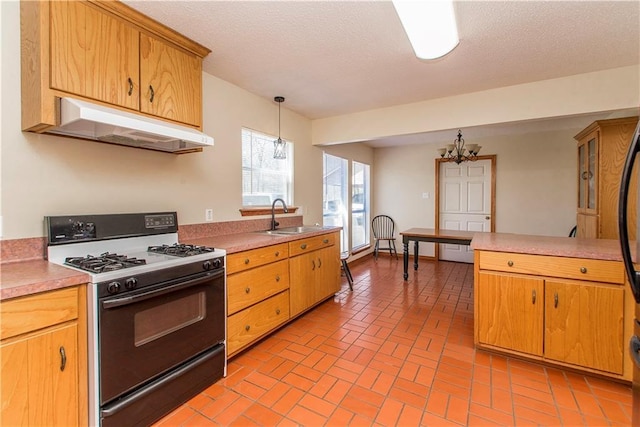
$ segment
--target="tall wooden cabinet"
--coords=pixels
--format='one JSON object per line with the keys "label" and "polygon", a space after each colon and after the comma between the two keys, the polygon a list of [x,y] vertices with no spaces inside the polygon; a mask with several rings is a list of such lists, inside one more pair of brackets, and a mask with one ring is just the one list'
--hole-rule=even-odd
{"label": "tall wooden cabinet", "polygon": [[60,426],[69,427],[87,424],[88,417],[87,398],[87,372],[85,296],[85,286],[67,288],[0,302],[1,323],[0,328],[0,359],[1,363],[0,378],[0,424],[10,426]]}
{"label": "tall wooden cabinet", "polygon": [[[594,122],[574,137],[578,142],[578,178],[577,237],[618,239],[618,195],[622,171],[627,152],[638,118],[631,117],[620,119],[602,120]],[[628,210],[630,236],[636,236],[636,183],[637,169],[630,187]]]}
{"label": "tall wooden cabinet", "polygon": [[57,99],[61,97],[74,97],[104,103],[114,107],[186,125],[202,130],[202,60],[210,50],[151,19],[118,1],[94,0],[78,0],[34,1],[22,0],[21,9],[22,130],[44,132],[57,124]]}

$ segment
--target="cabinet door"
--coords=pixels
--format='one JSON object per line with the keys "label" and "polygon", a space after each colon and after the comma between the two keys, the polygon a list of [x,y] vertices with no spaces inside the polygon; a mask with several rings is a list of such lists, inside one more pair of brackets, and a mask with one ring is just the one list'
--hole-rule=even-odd
{"label": "cabinet door", "polygon": [[317,250],[301,255],[289,259],[290,273],[290,314],[292,317],[300,313],[313,305],[316,300],[316,290],[317,274],[320,269],[319,262],[321,251]]}
{"label": "cabinet door", "polygon": [[[77,343],[77,323],[51,329],[36,336],[6,344],[1,346],[2,360],[1,384],[2,400],[2,417],[3,425],[28,426],[78,426],[79,409]],[[66,359],[64,370],[61,370],[63,356],[60,348],[63,348]]]}
{"label": "cabinet door", "polygon": [[141,111],[156,116],[200,127],[201,123],[202,108],[201,59],[144,34],[140,34],[140,74],[141,96],[140,107]]}
{"label": "cabinet door", "polygon": [[51,41],[51,88],[135,110],[139,110],[139,39],[137,31],[118,20],[82,2],[74,1],[55,1],[50,3]]}
{"label": "cabinet door", "polygon": [[514,275],[480,272],[478,286],[478,312],[475,317],[479,320],[478,339],[482,343],[540,356],[542,355],[543,334],[544,284],[542,279]]}
{"label": "cabinet door", "polygon": [[594,131],[581,140],[578,144],[578,164],[579,168],[578,175],[578,212],[595,214],[597,211],[598,187],[598,162],[599,132]]}
{"label": "cabinet door", "polygon": [[27,356],[28,350],[27,340],[22,340],[8,344],[4,344],[0,346],[0,360],[1,364],[0,379],[0,396],[1,400],[0,409],[0,419],[3,425],[12,426],[25,426],[29,425],[28,409],[28,388],[29,384],[28,369],[28,360]]}
{"label": "cabinet door", "polygon": [[618,374],[623,374],[623,338],[624,288],[592,284],[585,284],[557,281],[545,281],[545,357],[551,359]]}
{"label": "cabinet door", "polygon": [[318,272],[317,282],[315,288],[315,301],[320,301],[339,291],[340,286],[340,266],[339,255],[337,246],[332,246],[318,251],[318,258],[320,265]]}
{"label": "cabinet door", "polygon": [[596,215],[577,213],[577,224],[576,237],[583,238],[598,238],[598,216]]}

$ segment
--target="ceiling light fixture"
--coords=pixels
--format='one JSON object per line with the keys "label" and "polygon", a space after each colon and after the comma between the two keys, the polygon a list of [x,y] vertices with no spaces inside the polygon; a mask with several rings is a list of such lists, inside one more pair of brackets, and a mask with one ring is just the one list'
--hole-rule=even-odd
{"label": "ceiling light fixture", "polygon": [[274,97],[274,101],[278,103],[278,115],[279,119],[278,130],[278,139],[274,141],[274,156],[273,154],[274,159],[286,159],[286,143],[281,139],[280,134],[280,107],[282,102],[284,102],[285,98],[281,96]]}
{"label": "ceiling light fixture", "polygon": [[403,0],[391,0],[394,6],[417,57],[423,59],[435,59],[443,56],[453,50],[459,43],[456,21],[452,0],[407,1]]}
{"label": "ceiling light fixture", "polygon": [[457,138],[454,140],[453,144],[447,144],[446,148],[437,149],[441,158],[443,158],[450,162],[454,162],[457,164],[467,161],[473,161],[477,160],[477,155],[482,147],[477,144],[468,144],[465,148],[465,142],[462,136],[461,130],[458,130]]}

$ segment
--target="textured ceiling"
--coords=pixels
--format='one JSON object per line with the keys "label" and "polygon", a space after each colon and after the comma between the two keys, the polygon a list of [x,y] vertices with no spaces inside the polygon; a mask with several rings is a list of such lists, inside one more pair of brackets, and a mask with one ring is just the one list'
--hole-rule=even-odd
{"label": "textured ceiling", "polygon": [[268,99],[278,95],[285,96],[287,108],[311,119],[320,118],[535,81],[630,65],[640,63],[640,1],[460,1],[455,3],[460,42],[457,48],[445,57],[432,61],[417,60],[390,1],[123,1],[127,4],[213,50],[203,63],[206,72]]}

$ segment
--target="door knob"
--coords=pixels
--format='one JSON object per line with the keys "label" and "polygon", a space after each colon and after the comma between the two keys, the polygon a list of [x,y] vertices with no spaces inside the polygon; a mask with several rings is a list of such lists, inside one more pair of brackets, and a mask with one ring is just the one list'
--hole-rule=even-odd
{"label": "door knob", "polygon": [[485,220],[489,220],[492,218],[489,216],[485,216]]}

